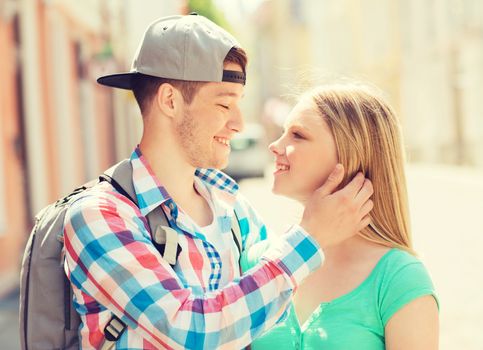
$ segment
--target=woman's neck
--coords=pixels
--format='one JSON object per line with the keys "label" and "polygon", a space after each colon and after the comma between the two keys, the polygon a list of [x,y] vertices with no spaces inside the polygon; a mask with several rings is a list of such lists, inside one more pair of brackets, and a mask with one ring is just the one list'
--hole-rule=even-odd
{"label": "woman's neck", "polygon": [[337,260],[341,259],[345,259],[357,256],[357,252],[362,248],[366,247],[369,242],[358,234],[337,244],[324,249],[324,253],[327,261],[337,259]]}
{"label": "woman's neck", "polygon": [[340,266],[349,265],[360,261],[373,260],[379,257],[390,248],[378,243],[372,242],[363,237],[360,233],[336,245],[324,249],[325,259],[326,260],[324,264],[326,267],[336,265]]}

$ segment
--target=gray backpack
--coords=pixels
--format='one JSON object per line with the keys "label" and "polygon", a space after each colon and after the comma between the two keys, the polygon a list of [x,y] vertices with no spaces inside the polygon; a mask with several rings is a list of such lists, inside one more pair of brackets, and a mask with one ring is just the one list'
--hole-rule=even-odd
{"label": "gray backpack", "polygon": [[[35,223],[26,246],[22,262],[20,292],[20,332],[21,348],[25,350],[48,349],[79,349],[78,329],[80,324],[80,318],[73,305],[73,298],[71,285],[64,271],[63,230],[64,218],[69,205],[87,189],[103,181],[107,181],[120,193],[128,198],[137,205],[135,192],[132,182],[132,169],[130,161],[126,159],[109,169],[96,180],[91,181],[76,189],[68,195],[41,210],[36,216]],[[167,244],[169,223],[162,208],[158,207],[146,216],[150,226],[153,243],[161,254],[170,264],[174,266],[182,248],[176,244]],[[104,330],[105,339],[102,349],[109,349],[113,347],[127,326],[117,317],[113,315]],[[235,213],[232,223],[232,232],[238,251],[242,252],[240,227]]]}

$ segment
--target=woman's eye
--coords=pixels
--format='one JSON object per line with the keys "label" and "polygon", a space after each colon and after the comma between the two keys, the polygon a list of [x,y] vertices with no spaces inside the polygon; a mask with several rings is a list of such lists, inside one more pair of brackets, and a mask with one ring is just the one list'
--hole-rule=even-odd
{"label": "woman's eye", "polygon": [[229,108],[229,106],[221,104],[218,105],[223,108],[228,110]]}
{"label": "woman's eye", "polygon": [[292,132],[293,137],[297,139],[302,139],[304,138],[303,135],[298,132],[294,132],[296,131]]}

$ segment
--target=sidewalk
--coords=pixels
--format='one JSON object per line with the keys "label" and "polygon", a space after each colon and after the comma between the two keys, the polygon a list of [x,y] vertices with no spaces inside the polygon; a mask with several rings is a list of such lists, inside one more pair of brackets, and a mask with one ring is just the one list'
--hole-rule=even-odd
{"label": "sidewalk", "polygon": [[19,293],[18,288],[5,296],[4,298],[0,299],[0,346],[2,350],[15,350],[20,349],[19,336],[19,328],[18,324],[19,320],[18,311],[18,301]]}

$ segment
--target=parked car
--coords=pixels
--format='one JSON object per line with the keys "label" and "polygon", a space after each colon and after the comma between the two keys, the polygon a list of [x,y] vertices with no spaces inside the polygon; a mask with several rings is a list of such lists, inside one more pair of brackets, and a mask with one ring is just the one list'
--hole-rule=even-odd
{"label": "parked car", "polygon": [[255,177],[263,177],[269,160],[269,152],[267,147],[265,131],[263,127],[259,124],[253,123],[247,123],[243,131],[235,136],[230,142],[231,148],[231,153],[229,159],[229,165],[223,171],[225,172],[237,181],[244,178]]}

